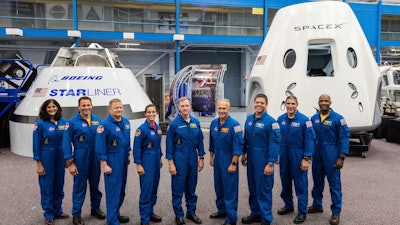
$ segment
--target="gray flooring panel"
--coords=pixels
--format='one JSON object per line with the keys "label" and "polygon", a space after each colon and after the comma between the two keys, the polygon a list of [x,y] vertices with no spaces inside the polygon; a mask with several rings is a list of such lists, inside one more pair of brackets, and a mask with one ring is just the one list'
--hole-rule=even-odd
{"label": "gray flooring panel", "polygon": [[[341,225],[358,225],[381,224],[390,225],[400,224],[400,204],[398,204],[400,197],[400,145],[374,139],[371,147],[366,158],[356,157],[347,157],[342,172],[343,200],[343,207],[341,218]],[[30,158],[17,155],[13,153],[8,149],[0,149],[0,224],[27,225],[44,224],[40,202],[40,196],[35,162]],[[216,211],[212,168],[208,163],[209,158],[207,153],[205,169],[199,175],[199,180],[197,189],[198,199],[197,215],[203,219],[203,225],[223,224],[223,219],[209,219],[209,214]],[[121,209],[121,213],[130,217],[129,225],[139,225],[140,221],[138,209],[139,187],[139,181],[135,165],[130,163],[129,168],[125,202]],[[164,159],[158,195],[158,202],[155,208],[155,212],[164,218],[160,225],[174,224],[174,217],[171,202],[170,176],[168,170],[167,161]],[[274,220],[272,224],[291,224],[297,212],[282,216],[278,216],[276,212],[283,204],[279,195],[281,188],[279,176],[279,168],[275,166],[275,183],[273,191],[273,206]],[[242,217],[248,215],[250,211],[247,203],[248,193],[245,167],[240,166],[240,187],[238,212],[239,224]],[[314,225],[329,224],[330,213],[330,196],[327,184],[324,193],[324,212],[320,214],[314,214],[308,215],[305,224]],[[65,186],[65,195],[63,206],[65,212],[71,215],[72,176],[66,173]],[[83,209],[82,216],[86,224],[105,225],[105,221],[97,220],[90,216],[90,205],[87,196]],[[72,224],[72,218],[65,220],[56,220],[56,225],[63,225]],[[312,186],[311,172],[309,171],[309,194]],[[208,132],[205,132],[205,146],[208,147]],[[101,208],[105,211],[105,199],[103,198]],[[104,194],[103,177],[100,186]],[[186,224],[195,224],[190,221],[186,220]],[[310,205],[312,200],[310,193],[309,200]]]}

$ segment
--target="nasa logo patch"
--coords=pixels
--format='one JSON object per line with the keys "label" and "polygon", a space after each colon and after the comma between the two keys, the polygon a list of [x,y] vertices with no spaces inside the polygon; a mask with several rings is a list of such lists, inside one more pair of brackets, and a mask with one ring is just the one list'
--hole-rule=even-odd
{"label": "nasa logo patch", "polygon": [[102,133],[103,133],[104,129],[103,125],[99,125],[96,130],[98,134],[99,132],[99,134]]}

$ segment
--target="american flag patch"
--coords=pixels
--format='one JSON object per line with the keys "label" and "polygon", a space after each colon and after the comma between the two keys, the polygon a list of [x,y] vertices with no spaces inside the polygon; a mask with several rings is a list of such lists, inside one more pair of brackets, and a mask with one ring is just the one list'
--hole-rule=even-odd
{"label": "american flag patch", "polygon": [[234,131],[235,133],[242,132],[242,130],[241,126],[237,125],[239,126],[235,126],[234,129]]}
{"label": "american flag patch", "polygon": [[44,97],[46,95],[48,88],[36,88],[36,89],[33,94],[32,97]]}
{"label": "american flag patch", "polygon": [[312,127],[312,122],[310,121],[306,121],[306,127],[308,128]]}
{"label": "american flag patch", "polygon": [[346,125],[347,124],[345,120],[346,119],[341,119],[340,122],[342,126]]}
{"label": "american flag patch", "polygon": [[255,65],[264,65],[265,61],[266,61],[267,55],[261,55],[263,56],[258,56],[256,61]]}
{"label": "american flag patch", "polygon": [[272,129],[275,130],[276,130],[280,128],[278,123],[277,122],[273,122],[275,123],[272,123]]}

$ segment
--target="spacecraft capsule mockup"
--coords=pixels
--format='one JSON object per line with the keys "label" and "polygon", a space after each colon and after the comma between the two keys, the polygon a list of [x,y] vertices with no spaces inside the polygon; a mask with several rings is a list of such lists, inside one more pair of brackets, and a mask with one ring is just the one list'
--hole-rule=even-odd
{"label": "spacecraft capsule mockup", "polygon": [[382,76],[382,99],[383,99],[390,101],[384,104],[390,104],[386,107],[394,108],[395,109],[400,107],[400,65],[394,65],[392,66],[385,66],[381,67],[383,71],[381,72]]}
{"label": "spacecraft capsule mockup", "polygon": [[299,99],[299,111],[311,117],[318,109],[318,97],[322,94],[327,94],[331,96],[333,109],[343,115],[352,133],[374,130],[381,123],[379,103],[380,93],[380,73],[367,40],[355,15],[347,3],[334,1],[322,1],[297,4],[280,9],[275,16],[262,46],[256,59],[250,75],[248,93],[248,113],[253,112],[253,101],[256,94],[265,93],[269,99],[267,112],[276,118],[285,112],[284,102],[287,96],[294,95]]}
{"label": "spacecraft capsule mockup", "polygon": [[25,97],[18,106],[10,118],[10,147],[11,151],[17,154],[25,156],[32,156],[32,134],[35,122],[39,119],[38,114],[42,103],[47,99],[52,98],[57,100],[60,104],[63,110],[63,117],[68,119],[77,113],[78,99],[83,96],[87,96],[92,99],[93,107],[92,112],[103,119],[109,114],[108,107],[109,101],[113,98],[117,98],[121,99],[124,109],[124,116],[131,122],[131,139],[133,140],[134,132],[139,125],[144,122],[144,110],[146,105],[151,104],[151,102],[131,71],[130,69],[124,68],[113,53],[97,44],[92,44],[88,47],[79,47],[61,48],[50,66],[41,70],[36,79],[28,91]]}

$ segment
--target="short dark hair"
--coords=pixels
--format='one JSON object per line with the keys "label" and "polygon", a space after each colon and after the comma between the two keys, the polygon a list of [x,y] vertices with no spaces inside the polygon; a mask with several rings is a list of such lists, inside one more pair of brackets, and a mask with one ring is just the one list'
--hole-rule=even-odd
{"label": "short dark hair", "polygon": [[59,103],[54,99],[49,99],[44,102],[43,103],[40,108],[39,114],[39,118],[43,120],[50,120],[50,115],[48,114],[46,109],[49,104],[52,103],[56,105],[58,109],[55,115],[55,120],[57,121],[61,119],[62,115],[62,109]]}
{"label": "short dark hair", "polygon": [[86,96],[83,96],[79,98],[78,102],[78,106],[79,106],[82,100],[89,100],[92,104],[92,101],[90,97]]}
{"label": "short dark hair", "polygon": [[268,104],[268,98],[265,94],[261,93],[260,93],[256,95],[254,99],[254,101],[258,98],[264,98],[267,104]]}

